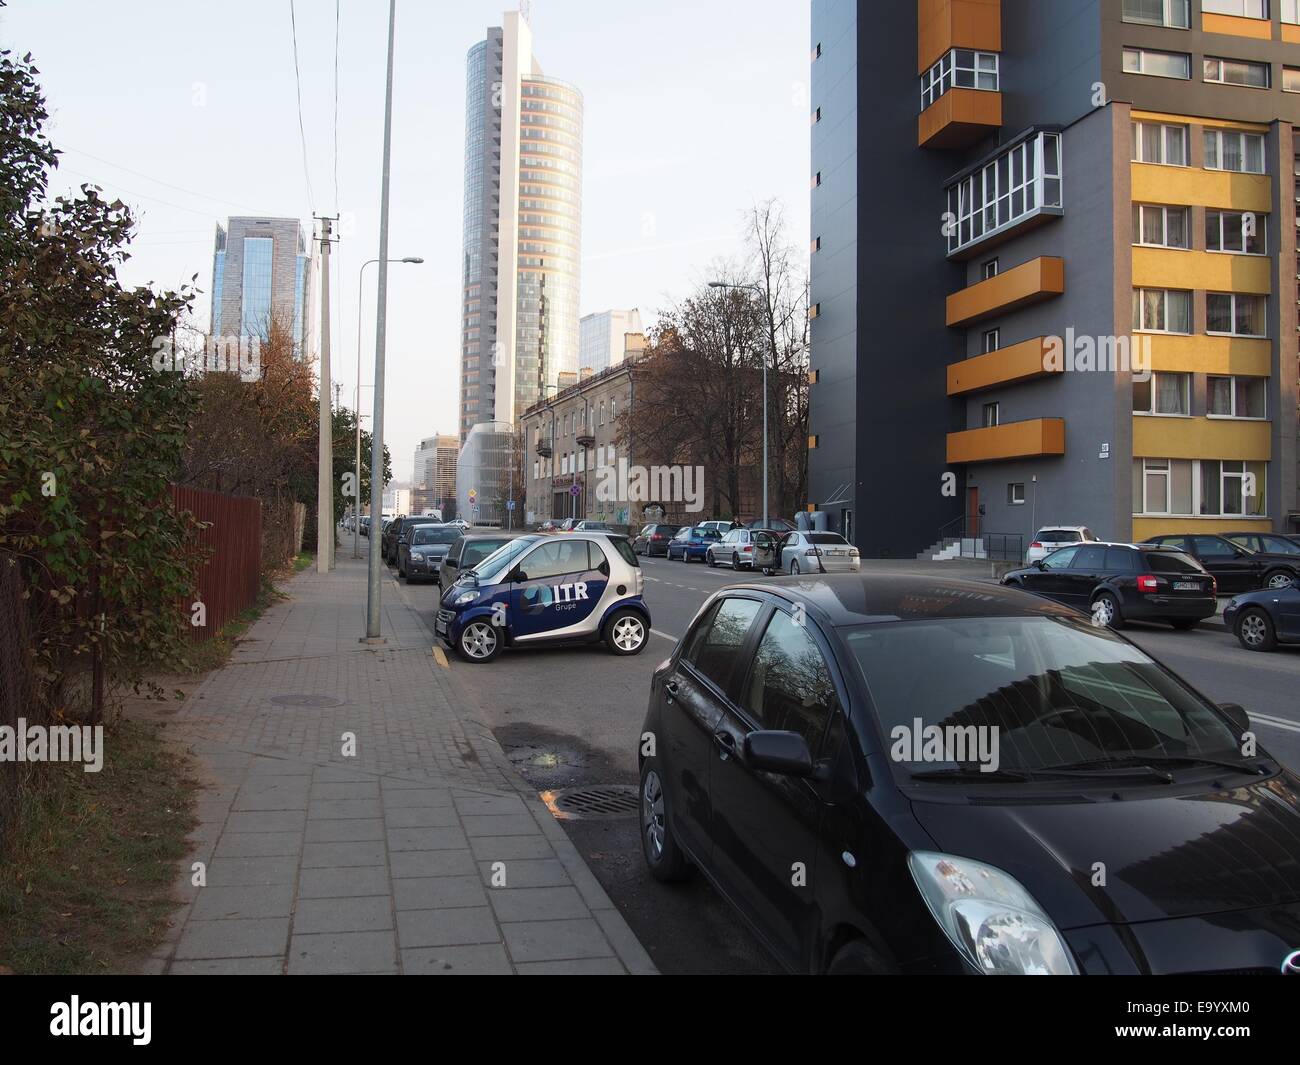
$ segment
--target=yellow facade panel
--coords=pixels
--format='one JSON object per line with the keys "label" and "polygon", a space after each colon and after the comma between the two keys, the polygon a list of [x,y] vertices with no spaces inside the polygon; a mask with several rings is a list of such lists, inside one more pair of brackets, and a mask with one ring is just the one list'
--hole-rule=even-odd
{"label": "yellow facade panel", "polygon": [[1263,40],[1272,40],[1272,25],[1269,20],[1259,19],[1205,12],[1202,16],[1202,28],[1203,32],[1245,37]]}
{"label": "yellow facade panel", "polygon": [[1154,536],[1193,533],[1210,535],[1228,532],[1273,532],[1273,524],[1270,520],[1224,517],[1203,518],[1199,517],[1166,517],[1152,518],[1135,516],[1132,520],[1134,541],[1139,542]]}
{"label": "yellow facade panel", "polygon": [[1267,461],[1271,459],[1271,423],[1267,421],[1242,421],[1201,417],[1186,418],[1135,416],[1133,420],[1133,456],[1150,458],[1205,459]]}
{"label": "yellow facade panel", "polygon": [[1270,340],[1215,336],[1200,334],[1188,336],[1160,334],[1137,334],[1139,338],[1150,346],[1151,368],[1156,371],[1200,373],[1217,375],[1270,376],[1272,359]]}
{"label": "yellow facade panel", "polygon": [[1045,337],[1038,337],[987,353],[950,364],[947,369],[947,395],[960,395],[1001,385],[1012,384],[1042,376],[1053,371],[1044,368]]}
{"label": "yellow facade panel", "polygon": [[1180,289],[1261,294],[1271,293],[1271,263],[1269,257],[1136,246],[1132,250],[1132,268],[1133,286],[1138,287]]}
{"label": "yellow facade panel", "polygon": [[1272,208],[1271,179],[1268,175],[1260,175],[1132,162],[1132,198],[1134,202],[1163,204],[1196,205],[1261,213],[1268,213]]}
{"label": "yellow facade panel", "polygon": [[951,433],[947,437],[947,462],[952,463],[966,463],[996,461],[1017,458],[1063,455],[1065,451],[1065,421],[1057,418],[1043,418]]}

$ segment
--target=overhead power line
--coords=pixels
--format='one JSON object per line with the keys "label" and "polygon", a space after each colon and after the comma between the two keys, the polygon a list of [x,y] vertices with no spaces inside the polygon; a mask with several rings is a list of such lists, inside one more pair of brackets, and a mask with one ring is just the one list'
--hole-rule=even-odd
{"label": "overhead power line", "polygon": [[298,120],[302,150],[303,165],[309,203],[312,213],[315,214],[314,199],[311,181],[302,105],[301,81],[296,33],[296,17],[294,0],[290,0],[291,29],[293,48],[293,56],[297,101]]}

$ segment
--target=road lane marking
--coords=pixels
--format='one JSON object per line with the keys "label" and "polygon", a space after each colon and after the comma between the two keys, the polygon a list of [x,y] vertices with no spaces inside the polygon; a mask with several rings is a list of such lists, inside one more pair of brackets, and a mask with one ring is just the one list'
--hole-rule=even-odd
{"label": "road lane marking", "polygon": [[1291,732],[1300,733],[1300,723],[1256,713],[1250,713],[1249,716],[1252,722],[1256,721],[1277,729]]}
{"label": "road lane marking", "polygon": [[669,640],[675,643],[678,641],[679,637],[667,633],[653,628],[650,629],[651,633],[653,634]]}

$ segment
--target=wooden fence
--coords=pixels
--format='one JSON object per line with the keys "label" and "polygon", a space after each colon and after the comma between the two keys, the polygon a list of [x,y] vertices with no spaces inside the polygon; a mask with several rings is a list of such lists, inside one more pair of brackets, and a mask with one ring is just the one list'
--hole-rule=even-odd
{"label": "wooden fence", "polygon": [[261,585],[262,537],[262,514],[260,501],[256,499],[173,485],[172,500],[177,509],[191,512],[205,526],[195,536],[203,556],[197,575],[197,601],[205,605],[205,625],[190,627],[191,639],[198,643],[212,637],[241,612],[256,603]]}

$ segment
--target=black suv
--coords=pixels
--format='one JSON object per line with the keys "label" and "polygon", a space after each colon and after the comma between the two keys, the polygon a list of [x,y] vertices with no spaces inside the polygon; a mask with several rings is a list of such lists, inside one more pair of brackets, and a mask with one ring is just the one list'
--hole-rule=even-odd
{"label": "black suv", "polygon": [[1149,538],[1146,542],[1172,547],[1195,557],[1217,581],[1220,591],[1227,593],[1255,590],[1264,587],[1278,589],[1288,587],[1300,574],[1300,555],[1283,554],[1272,551],[1254,551],[1221,535],[1201,534],[1163,535]]}
{"label": "black suv", "polygon": [[1033,565],[1006,573],[1001,583],[1023,589],[1091,613],[1098,622],[1119,629],[1127,620],[1164,621],[1179,629],[1189,629],[1216,613],[1216,589],[1214,577],[1191,556],[1171,549],[1148,544],[1114,544],[1098,542],[1075,545],[1059,549]]}
{"label": "black suv", "polygon": [[396,566],[398,559],[397,544],[404,525],[423,519],[416,519],[401,515],[392,519],[383,530],[380,540],[381,556],[384,561],[391,566]]}
{"label": "black suv", "polygon": [[632,540],[633,551],[637,554],[652,557],[660,553],[666,556],[668,544],[683,526],[669,523],[646,524]]}

